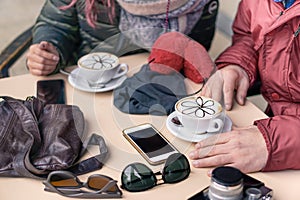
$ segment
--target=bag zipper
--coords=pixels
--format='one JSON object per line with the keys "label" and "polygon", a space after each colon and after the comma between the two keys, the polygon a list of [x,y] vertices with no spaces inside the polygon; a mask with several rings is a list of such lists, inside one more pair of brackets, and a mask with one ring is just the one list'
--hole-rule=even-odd
{"label": "bag zipper", "polygon": [[[7,127],[4,132],[5,133],[1,140],[0,141],[0,146],[2,146],[2,145],[8,136],[10,134],[6,132],[8,131],[9,129],[11,133],[11,128],[14,124],[13,123],[15,120],[17,116],[15,112],[14,113],[13,109],[11,109],[13,112],[12,116],[9,121],[9,123]],[[7,105],[9,103],[5,100],[6,99],[1,98],[1,101],[6,101]]]}

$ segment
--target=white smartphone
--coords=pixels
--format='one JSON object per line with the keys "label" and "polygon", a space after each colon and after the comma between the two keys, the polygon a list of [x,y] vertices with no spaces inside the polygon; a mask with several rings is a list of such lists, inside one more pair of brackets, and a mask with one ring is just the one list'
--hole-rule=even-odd
{"label": "white smartphone", "polygon": [[151,165],[155,165],[163,163],[168,157],[170,155],[174,153],[177,153],[178,151],[160,132],[154,127],[151,124],[147,123],[146,124],[142,124],[137,126],[128,128],[123,130],[123,134],[124,136],[133,146]]}

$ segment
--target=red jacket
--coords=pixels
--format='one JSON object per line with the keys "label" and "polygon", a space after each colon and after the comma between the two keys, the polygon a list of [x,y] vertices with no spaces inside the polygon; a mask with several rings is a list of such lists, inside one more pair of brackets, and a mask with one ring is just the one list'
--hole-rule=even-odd
{"label": "red jacket", "polygon": [[272,0],[241,0],[238,11],[233,26],[233,44],[220,55],[216,62],[219,69],[229,64],[235,64],[240,66],[245,69],[250,79],[251,85],[259,75],[262,81],[262,94],[269,104],[275,116],[255,121],[255,123],[263,135],[268,149],[269,155],[264,171],[270,171],[288,169],[300,169],[300,32],[300,0],[296,0],[294,4],[289,8],[285,10],[281,3],[276,3]]}

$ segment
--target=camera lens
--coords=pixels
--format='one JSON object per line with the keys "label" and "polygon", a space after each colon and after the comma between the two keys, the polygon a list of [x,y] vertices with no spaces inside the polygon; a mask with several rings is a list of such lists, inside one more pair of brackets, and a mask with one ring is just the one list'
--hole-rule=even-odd
{"label": "camera lens", "polygon": [[209,189],[208,195],[210,199],[211,200],[241,200],[243,197],[243,175],[238,169],[231,167],[227,167],[223,166],[225,167],[219,167],[214,169],[212,173],[211,183]]}

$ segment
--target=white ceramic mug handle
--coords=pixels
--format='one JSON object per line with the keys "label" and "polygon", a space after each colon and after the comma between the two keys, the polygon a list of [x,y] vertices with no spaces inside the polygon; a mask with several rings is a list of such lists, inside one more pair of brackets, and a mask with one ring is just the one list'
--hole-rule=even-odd
{"label": "white ceramic mug handle", "polygon": [[221,119],[215,118],[216,119],[212,119],[209,124],[209,126],[207,132],[216,132],[220,131],[223,127],[224,123]]}
{"label": "white ceramic mug handle", "polygon": [[126,74],[127,73],[129,68],[127,64],[125,63],[121,63],[120,65],[119,63],[118,69],[116,73],[113,77],[112,79],[115,79],[120,77]]}

